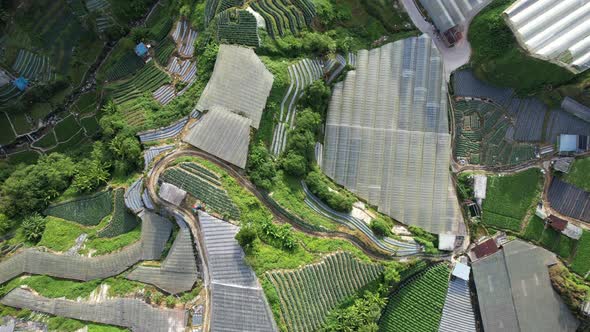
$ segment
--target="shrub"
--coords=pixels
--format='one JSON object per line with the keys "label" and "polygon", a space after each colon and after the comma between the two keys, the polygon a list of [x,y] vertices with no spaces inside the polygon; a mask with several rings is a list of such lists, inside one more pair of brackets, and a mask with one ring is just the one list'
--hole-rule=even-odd
{"label": "shrub", "polygon": [[33,242],[36,242],[41,239],[42,236],[45,229],[46,219],[36,213],[31,215],[24,219],[22,225],[26,239]]}
{"label": "shrub", "polygon": [[390,230],[387,223],[382,219],[380,218],[376,218],[372,220],[371,219],[370,227],[373,232],[379,237],[382,237],[386,236],[390,234]]}
{"label": "shrub", "polygon": [[352,210],[352,206],[355,200],[353,197],[334,191],[330,190],[329,185],[320,170],[315,169],[307,175],[305,182],[312,193],[333,209],[340,212],[348,212]]}
{"label": "shrub", "polygon": [[252,226],[248,225],[242,227],[235,237],[238,242],[242,248],[246,249],[250,249],[254,241],[256,240],[257,236],[256,231]]}

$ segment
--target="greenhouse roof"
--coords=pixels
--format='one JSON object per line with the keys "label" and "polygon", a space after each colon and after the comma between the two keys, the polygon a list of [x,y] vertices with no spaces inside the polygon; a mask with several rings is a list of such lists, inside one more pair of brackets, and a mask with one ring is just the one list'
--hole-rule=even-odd
{"label": "greenhouse roof", "polygon": [[549,278],[548,265],[555,263],[555,255],[544,249],[519,240],[514,240],[505,244],[503,250],[473,263],[473,271],[484,328],[486,332],[503,331],[575,331],[579,323],[553,289]]}
{"label": "greenhouse roof", "polygon": [[482,6],[488,3],[490,1],[482,0],[463,0],[459,1],[437,0],[420,0],[420,3],[425,9],[439,31],[444,32],[460,24],[465,21],[470,12],[478,10]]}
{"label": "greenhouse roof", "polygon": [[213,73],[197,104],[197,109],[201,111],[209,110],[216,106],[221,107],[246,117],[252,120],[251,127],[258,128],[266,102],[273,84],[274,77],[252,49],[233,45],[220,45]]}
{"label": "greenhouse roof", "polygon": [[447,94],[441,58],[436,48],[428,36],[397,41],[369,51],[363,50],[358,53],[356,70],[348,72],[345,80],[335,85],[328,112],[322,168],[328,176],[378,207],[380,212],[386,213],[400,222],[421,227],[432,233],[461,234],[465,233],[462,217],[449,173],[451,141],[447,116]]}
{"label": "greenhouse roof", "polygon": [[504,12],[508,24],[514,32],[520,44],[534,55],[540,58],[554,62],[567,68],[576,73],[582,72],[590,67],[590,2],[575,0],[562,0],[558,1],[544,0],[518,0]]}
{"label": "greenhouse roof", "polygon": [[245,168],[247,159],[248,149],[250,138],[250,126],[252,121],[249,119],[231,112],[219,107],[214,107],[205,114],[201,118],[186,135],[182,140],[217,157],[241,168]]}

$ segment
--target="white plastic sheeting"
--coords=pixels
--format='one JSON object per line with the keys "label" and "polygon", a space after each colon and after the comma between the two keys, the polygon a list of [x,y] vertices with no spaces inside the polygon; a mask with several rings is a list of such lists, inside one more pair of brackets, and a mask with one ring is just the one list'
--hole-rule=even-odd
{"label": "white plastic sheeting", "polygon": [[444,32],[466,21],[468,17],[470,17],[472,13],[476,12],[481,8],[489,3],[491,0],[420,0],[420,2],[425,9],[439,31]]}
{"label": "white plastic sheeting", "polygon": [[183,139],[186,142],[217,157],[241,168],[245,168],[247,159],[248,149],[250,138],[250,130],[251,120],[242,116],[233,113],[220,107],[213,107],[210,111],[203,115],[201,119],[195,124]]}
{"label": "white plastic sheeting", "polygon": [[432,233],[465,234],[462,218],[449,173],[451,150],[451,138],[448,132],[447,107],[447,94],[441,58],[430,38],[425,36],[401,40],[370,51],[360,51],[357,56],[356,71],[349,72],[345,80],[335,85],[328,113],[324,148],[323,167],[326,174],[337,182],[371,203],[378,206],[379,210],[406,224],[419,226]]}
{"label": "white plastic sheeting", "polygon": [[233,45],[220,45],[213,73],[197,104],[197,109],[201,111],[209,110],[213,107],[218,106],[238,114],[242,114],[252,120],[251,127],[258,128],[260,120],[273,84],[274,78],[252,49]]}
{"label": "white plastic sheeting", "polygon": [[557,63],[576,73],[584,71],[590,67],[590,1],[570,0],[519,0],[511,6],[504,12],[508,24],[514,32],[521,45],[537,57]]}

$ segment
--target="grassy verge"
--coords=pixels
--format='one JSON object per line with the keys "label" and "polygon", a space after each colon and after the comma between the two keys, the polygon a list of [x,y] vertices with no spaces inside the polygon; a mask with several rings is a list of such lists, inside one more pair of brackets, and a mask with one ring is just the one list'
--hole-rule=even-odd
{"label": "grassy verge", "polygon": [[47,221],[45,230],[41,239],[38,245],[43,246],[56,251],[65,251],[72,247],[75,243],[75,240],[82,234],[86,232],[82,226],[68,221],[53,217],[47,217],[46,220]]}
{"label": "grassy verge", "polygon": [[586,191],[590,192],[590,158],[584,158],[582,159],[577,159],[572,166],[572,168],[568,174],[564,177],[567,182],[580,188]]}
{"label": "grassy verge", "polygon": [[480,14],[475,17],[470,26],[468,38],[471,44],[472,52],[471,62],[478,77],[494,85],[514,88],[518,94],[527,94],[549,90],[553,87],[566,83],[574,78],[574,74],[566,69],[546,61],[539,60],[528,55],[520,48],[512,32],[505,22],[502,13],[513,1],[509,0],[496,0],[486,7]]}
{"label": "grassy verge", "polygon": [[578,244],[575,255],[571,265],[571,270],[583,277],[585,277],[586,273],[590,271],[590,231],[584,230],[582,236],[578,242]]}

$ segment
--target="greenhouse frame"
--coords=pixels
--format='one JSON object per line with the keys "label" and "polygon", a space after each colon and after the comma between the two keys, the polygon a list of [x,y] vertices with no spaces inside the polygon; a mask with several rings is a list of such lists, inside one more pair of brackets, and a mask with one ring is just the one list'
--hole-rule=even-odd
{"label": "greenhouse frame", "polygon": [[449,171],[451,154],[451,139],[447,115],[447,90],[443,75],[443,64],[438,51],[429,37],[424,36],[400,40],[369,51],[360,51],[357,56],[357,70],[349,72],[345,80],[335,85],[328,112],[322,168],[328,176],[377,207],[382,212],[405,224],[414,225],[436,234],[465,234],[465,228]]}

